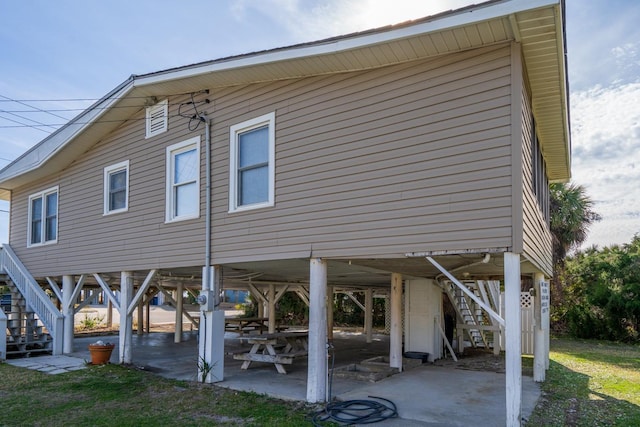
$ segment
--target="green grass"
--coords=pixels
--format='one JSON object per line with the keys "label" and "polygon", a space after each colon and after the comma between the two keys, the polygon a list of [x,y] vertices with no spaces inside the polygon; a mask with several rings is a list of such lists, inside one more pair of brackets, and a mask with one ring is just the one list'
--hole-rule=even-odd
{"label": "green grass", "polygon": [[566,339],[551,339],[550,365],[545,382],[542,386],[543,396],[527,425],[532,426],[640,426],[640,346],[597,341],[586,341]]}
{"label": "green grass", "polygon": [[[206,384],[165,379],[147,372],[117,365],[89,366],[84,370],[58,375],[50,375],[0,363],[0,426],[170,426],[301,426],[310,425],[309,416],[317,408],[301,403],[286,402],[253,393],[237,392]],[[543,396],[526,426],[616,426],[623,427],[640,426],[640,346],[605,342],[553,339],[551,343],[551,360],[546,382],[542,384]],[[531,371],[532,358],[523,358],[524,372]]]}
{"label": "green grass", "polygon": [[209,426],[213,425],[242,426],[295,426],[312,425],[306,417],[314,409],[300,403],[285,402],[254,393],[236,392],[209,385],[164,379],[149,373],[116,365],[90,366],[84,370],[58,375],[49,375],[0,363],[0,426],[38,425],[57,426],[170,426]]}

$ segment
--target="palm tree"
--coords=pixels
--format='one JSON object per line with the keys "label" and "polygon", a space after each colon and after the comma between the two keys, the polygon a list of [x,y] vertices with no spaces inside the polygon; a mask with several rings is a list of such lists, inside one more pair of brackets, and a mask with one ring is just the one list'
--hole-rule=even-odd
{"label": "palm tree", "polygon": [[593,202],[586,194],[584,187],[574,184],[555,183],[550,185],[550,227],[553,244],[553,258],[554,274],[550,281],[551,291],[551,319],[552,329],[566,332],[567,326],[565,315],[567,311],[568,302],[564,284],[565,257],[569,251],[578,247],[586,240],[588,229],[591,224],[601,219],[600,215],[592,210]]}
{"label": "palm tree", "polygon": [[585,187],[572,183],[555,183],[550,185],[550,212],[551,216],[550,227],[553,239],[553,250],[554,266],[563,261],[569,251],[578,247],[586,240],[589,226],[595,222],[601,220],[601,216],[592,210],[593,202],[586,194]]}

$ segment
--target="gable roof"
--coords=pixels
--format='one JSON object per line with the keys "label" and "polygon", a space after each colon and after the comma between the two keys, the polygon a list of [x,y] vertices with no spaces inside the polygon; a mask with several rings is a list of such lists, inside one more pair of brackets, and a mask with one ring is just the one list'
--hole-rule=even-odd
{"label": "gable roof", "polygon": [[147,105],[150,99],[222,87],[368,69],[446,54],[511,41],[521,42],[524,63],[528,75],[539,138],[551,181],[569,180],[571,157],[563,0],[495,0],[417,20],[318,41],[209,61],[142,75],[133,75],[90,107],[0,171],[0,199],[8,200],[10,190],[63,169],[97,142]]}

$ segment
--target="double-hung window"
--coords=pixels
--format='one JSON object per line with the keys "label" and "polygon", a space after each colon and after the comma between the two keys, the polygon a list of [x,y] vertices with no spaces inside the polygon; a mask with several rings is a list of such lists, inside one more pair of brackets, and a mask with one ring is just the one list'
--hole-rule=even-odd
{"label": "double-hung window", "polygon": [[230,212],[270,206],[274,206],[274,178],[275,116],[273,112],[230,127],[230,190],[229,194]]}
{"label": "double-hung window", "polygon": [[129,171],[129,160],[109,166],[104,168],[104,214],[106,215],[120,212],[124,212],[128,210],[128,193]]}
{"label": "double-hung window", "polygon": [[57,242],[58,222],[58,188],[57,186],[38,193],[34,194],[29,197],[28,228],[28,246],[34,246],[55,243]]}
{"label": "double-hung window", "polygon": [[200,205],[200,137],[198,136],[177,144],[167,147],[166,175],[167,179],[166,188],[166,222],[198,218]]}

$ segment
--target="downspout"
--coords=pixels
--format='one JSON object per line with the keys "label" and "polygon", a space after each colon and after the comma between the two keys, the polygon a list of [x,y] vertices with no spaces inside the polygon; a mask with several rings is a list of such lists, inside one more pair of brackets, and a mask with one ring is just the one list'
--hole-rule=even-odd
{"label": "downspout", "polygon": [[203,285],[203,290],[210,290],[210,286],[211,281],[210,274],[211,244],[211,151],[210,120],[204,113],[201,117],[201,119],[205,124],[205,168],[206,172],[205,207],[205,261],[206,281]]}

